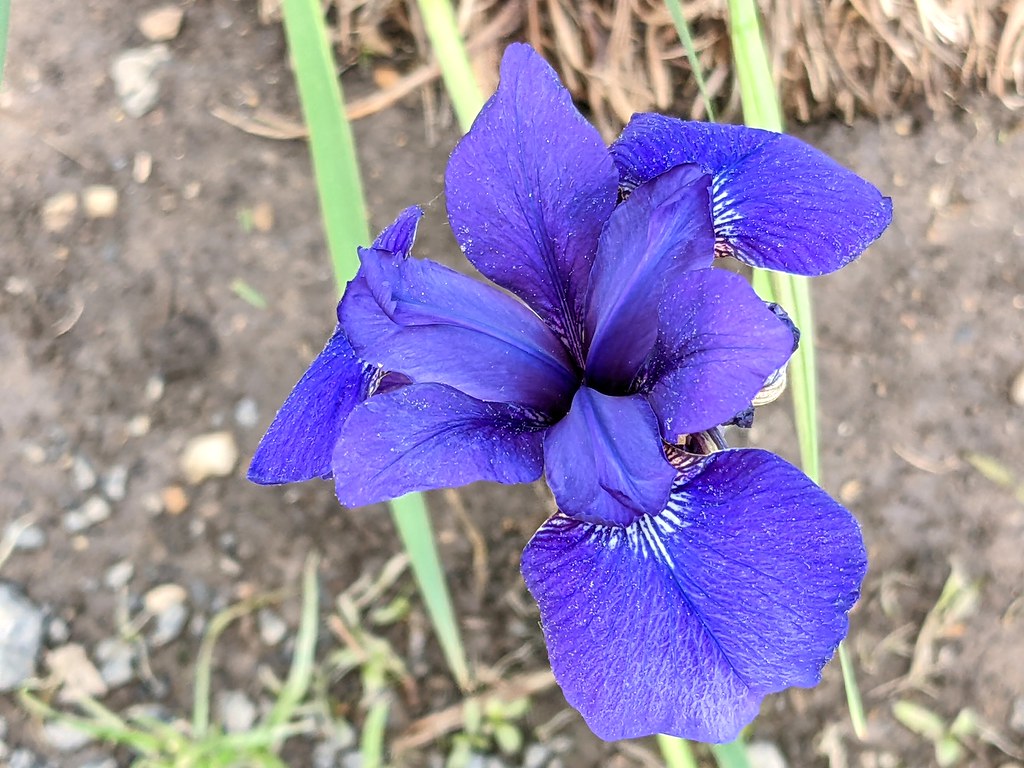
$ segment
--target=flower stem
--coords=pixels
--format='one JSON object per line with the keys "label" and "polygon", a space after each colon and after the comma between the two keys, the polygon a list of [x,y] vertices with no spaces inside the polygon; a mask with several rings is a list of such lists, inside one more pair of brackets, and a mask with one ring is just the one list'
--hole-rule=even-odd
{"label": "flower stem", "polygon": [[[820,484],[820,463],[817,422],[817,398],[814,332],[810,290],[807,278],[780,273],[767,274],[756,269],[753,280],[754,287],[764,299],[778,302],[801,330],[801,345],[791,361],[789,371],[794,409],[794,415],[803,468],[810,478]],[[746,125],[783,132],[783,120],[777,92],[772,76],[754,0],[729,0],[731,36]],[[867,729],[863,707],[853,665],[844,646],[840,644],[839,653],[848,707],[855,733],[862,739]]]}
{"label": "flower stem", "polygon": [[[350,126],[345,116],[343,97],[324,23],[320,0],[285,0],[282,7],[288,44],[293,58],[300,99],[309,130],[310,148],[328,244],[338,286],[341,290],[358,269],[357,247],[370,244],[371,239],[355,147]],[[392,516],[408,553],[435,631],[454,676],[461,687],[466,688],[470,680],[469,669],[450,595],[431,530],[428,510],[422,495],[411,494],[391,502]]]}
{"label": "flower stem", "polygon": [[453,9],[449,0],[417,0],[431,46],[434,54],[437,58],[446,87],[453,104],[462,131],[467,132],[485,102],[473,73],[465,46],[459,32]]}

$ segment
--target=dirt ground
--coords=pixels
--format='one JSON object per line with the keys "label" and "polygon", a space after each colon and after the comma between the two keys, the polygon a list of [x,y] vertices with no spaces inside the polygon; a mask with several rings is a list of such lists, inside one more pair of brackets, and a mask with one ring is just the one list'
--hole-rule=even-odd
{"label": "dirt ground", "polygon": [[[0,525],[31,514],[44,543],[14,551],[2,566],[0,579],[18,585],[48,617],[47,647],[81,644],[89,653],[117,632],[119,606],[135,611],[150,588],[170,582],[186,588],[189,621],[177,637],[151,652],[152,673],[138,670],[104,700],[115,709],[146,701],[186,713],[199,635],[212,613],[240,597],[296,585],[307,552],[320,550],[325,616],[336,594],[363,574],[375,573],[401,548],[384,509],[341,510],[326,482],[272,490],[248,485],[243,469],[275,409],[331,331],[335,295],[304,143],[256,137],[213,116],[214,109],[249,115],[255,106],[300,119],[280,28],[259,25],[253,2],[206,0],[186,4],[184,26],[156,75],[161,90],[156,108],[141,118],[125,116],[108,72],[116,55],[147,43],[134,25],[148,2],[38,0],[14,4],[9,61],[0,101]],[[858,741],[849,724],[838,663],[830,665],[819,688],[769,697],[750,737],[776,745],[790,766],[909,768],[936,764],[931,740],[898,722],[893,704],[913,701],[947,724],[968,707],[978,715],[957,765],[991,768],[1024,765],[1024,490],[1024,408],[1019,377],[1024,373],[1024,124],[997,104],[981,99],[947,122],[909,115],[887,124],[819,125],[802,134],[893,196],[897,215],[890,231],[857,264],[816,282],[824,485],[859,515],[869,547],[871,568],[849,640],[867,710],[868,734]],[[473,527],[453,511],[451,494],[431,494],[434,518],[471,657],[486,674],[509,677],[547,667],[536,613],[517,572],[519,552],[549,510],[541,488],[472,487],[458,492]],[[442,173],[456,133],[425,121],[421,100],[417,96],[355,124],[374,227],[414,202],[428,208],[417,254],[457,264],[458,250],[444,229]],[[536,696],[526,722],[527,744],[559,741],[567,766],[656,766],[654,741],[609,746],[596,740],[551,686]],[[419,700],[398,694],[390,727],[395,738],[414,720],[459,701],[418,605],[387,633],[415,675]],[[262,701],[258,664],[284,671],[289,643],[267,645],[254,621],[243,621],[221,645],[214,685]],[[124,765],[128,755],[95,745],[62,753],[10,697],[0,698],[7,748],[38,757],[38,765],[79,766],[110,753]],[[237,467],[227,475],[190,483],[178,463],[191,437],[226,430],[238,444]],[[748,440],[795,459],[795,444],[785,403],[762,412]],[[109,218],[90,218],[82,200],[87,187],[100,183],[118,190],[117,208]],[[110,513],[80,531],[69,517],[92,497]],[[443,738],[405,757],[408,765],[434,765],[449,747]],[[344,80],[350,97],[372,89],[371,72],[352,70]],[[341,688],[338,707],[359,722],[356,689]],[[127,561],[134,569],[125,586],[111,589],[110,568]],[[60,221],[56,195],[76,195],[78,209]],[[294,633],[298,601],[291,597],[277,608]],[[264,309],[240,296],[239,279],[266,299]],[[292,748],[294,765],[309,765],[309,740]],[[512,756],[495,765],[524,765],[526,757]],[[339,641],[325,632],[321,652]]]}

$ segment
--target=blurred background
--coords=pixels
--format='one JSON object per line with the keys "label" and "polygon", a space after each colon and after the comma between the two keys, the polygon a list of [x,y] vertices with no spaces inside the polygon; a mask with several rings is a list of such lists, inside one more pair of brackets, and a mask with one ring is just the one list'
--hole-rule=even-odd
{"label": "blurred background", "polygon": [[[654,740],[604,744],[591,734],[551,681],[537,614],[518,573],[519,553],[552,508],[545,488],[476,486],[427,495],[477,688],[469,708],[446,665],[384,508],[340,509],[327,482],[268,490],[249,485],[243,473],[263,429],[333,327],[336,290],[324,240],[299,103],[275,1],[14,0],[0,109],[0,765],[108,768],[130,764],[135,752],[90,739],[59,719],[42,721],[15,692],[31,677],[43,679],[40,699],[68,713],[88,695],[118,713],[142,711],[165,723],[191,717],[194,667],[212,618],[240,600],[249,608],[219,638],[210,686],[213,720],[232,734],[250,733],[272,707],[298,644],[301,574],[309,552],[320,551],[320,629],[313,680],[280,759],[293,766],[367,766],[364,733],[382,727],[391,766],[662,766]],[[748,735],[753,766],[905,768],[938,765],[1020,768],[1024,763],[1024,66],[1024,0],[775,0],[761,3],[769,52],[790,130],[867,178],[895,200],[894,225],[855,265],[812,283],[817,313],[823,485],[859,516],[872,564],[848,639],[868,720],[862,738],[851,727],[838,664],[829,664],[820,687],[770,696]],[[443,169],[460,133],[414,2],[335,0],[324,7],[347,98],[374,230],[412,203],[426,207],[417,253],[464,269],[443,212]],[[667,8],[654,0],[462,0],[456,11],[478,80],[489,94],[507,41],[528,40],[550,60],[609,141],[635,110],[707,117]],[[683,3],[718,120],[741,119],[724,1]],[[735,440],[798,458],[789,407],[782,401],[760,411],[753,430]]]}

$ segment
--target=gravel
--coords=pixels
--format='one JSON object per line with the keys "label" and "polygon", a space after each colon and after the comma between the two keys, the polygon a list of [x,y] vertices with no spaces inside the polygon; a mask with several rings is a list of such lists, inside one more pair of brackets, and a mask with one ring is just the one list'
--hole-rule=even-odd
{"label": "gravel", "polygon": [[157,72],[160,67],[170,61],[171,56],[168,48],[163,42],[143,48],[128,49],[117,56],[112,64],[110,72],[118,96],[125,113],[134,118],[139,118],[151,111],[159,101],[160,89]]}
{"label": "gravel", "polygon": [[0,582],[0,691],[12,691],[35,673],[35,661],[41,647],[44,615],[42,610],[33,603],[14,585]]}

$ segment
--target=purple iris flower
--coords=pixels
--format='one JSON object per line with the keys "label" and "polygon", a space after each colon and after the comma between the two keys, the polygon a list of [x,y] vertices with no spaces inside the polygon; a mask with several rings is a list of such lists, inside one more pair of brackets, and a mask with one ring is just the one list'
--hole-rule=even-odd
{"label": "purple iris flower", "polygon": [[737,275],[711,267],[716,254],[727,251],[749,263],[808,274],[830,272],[857,256],[887,225],[891,206],[871,185],[795,139],[748,129],[687,123],[651,115],[637,115],[610,151],[578,112],[551,68],[527,46],[513,44],[504,55],[499,88],[452,155],[446,178],[449,221],[464,254],[497,288],[410,254],[421,210],[410,207],[361,254],[361,268],[339,304],[336,332],[289,396],[257,450],[249,478],[264,484],[333,476],[340,502],[356,507],[415,491],[477,482],[526,483],[545,475],[560,510],[540,528],[523,553],[523,576],[538,602],[553,669],[567,699],[601,738],[616,739],[661,732],[707,741],[730,740],[755,714],[764,695],[794,685],[813,685],[843,635],[866,565],[856,520],[798,470],[764,450],[693,450],[744,409],[793,352],[793,333]]}

